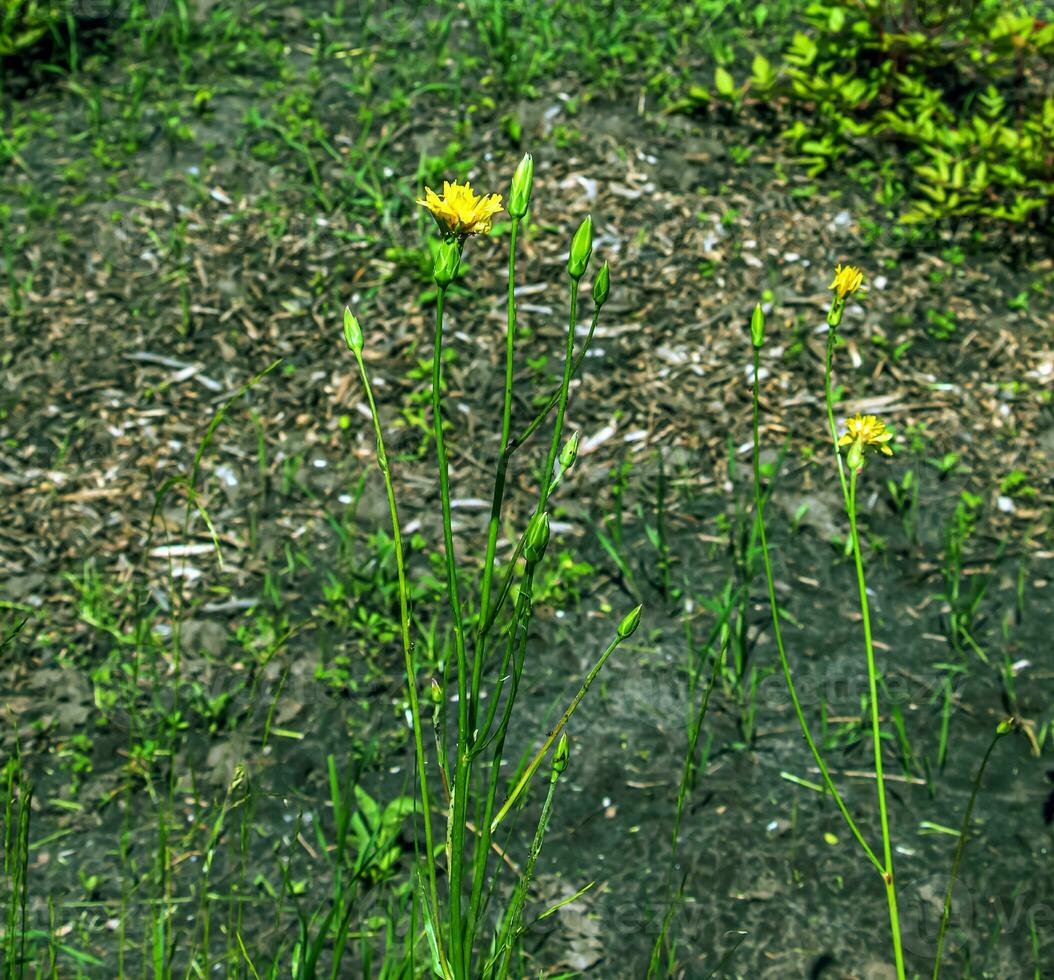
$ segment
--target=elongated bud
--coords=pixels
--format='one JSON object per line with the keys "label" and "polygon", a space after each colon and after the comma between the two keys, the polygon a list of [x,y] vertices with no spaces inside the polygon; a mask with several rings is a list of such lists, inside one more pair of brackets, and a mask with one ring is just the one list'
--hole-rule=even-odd
{"label": "elongated bud", "polygon": [[575,233],[571,244],[568,263],[568,273],[573,279],[578,280],[584,275],[589,262],[592,250],[592,217],[587,215]]}
{"label": "elongated bud", "polygon": [[827,316],[827,324],[833,329],[837,328],[841,322],[845,307],[845,299],[836,295],[832,300]]}
{"label": "elongated bud", "polygon": [[429,693],[431,700],[436,707],[441,706],[443,699],[443,694],[439,683],[435,677],[431,678]]}
{"label": "elongated bud", "polygon": [[860,472],[864,465],[864,448],[860,439],[856,439],[852,444],[847,454],[846,461],[849,468],[854,471]]}
{"label": "elongated bud", "polygon": [[524,556],[529,563],[536,563],[542,560],[550,537],[550,527],[549,516],[547,512],[535,515],[532,519],[525,536]]}
{"label": "elongated bud", "polygon": [[620,639],[625,639],[631,636],[636,630],[640,623],[643,605],[641,604],[634,608],[622,621],[618,627],[617,634]]}
{"label": "elongated bud", "polygon": [[567,769],[569,762],[569,743],[566,731],[562,732],[552,756],[552,771],[554,775],[560,775]]}
{"label": "elongated bud", "polygon": [[595,306],[599,309],[605,302],[609,293],[609,267],[606,260],[594,280],[592,292],[592,296]]}
{"label": "elongated bud", "polygon": [[757,349],[763,348],[764,342],[765,317],[760,302],[755,305],[750,324],[752,345]]}
{"label": "elongated bud", "polygon": [[434,264],[434,280],[441,289],[445,289],[457,276],[460,260],[460,246],[456,239],[446,239],[441,244]]}
{"label": "elongated bud", "polygon": [[528,152],[522,159],[518,165],[512,180],[507,211],[511,217],[518,219],[523,217],[529,208],[532,190],[534,169],[533,158]]}
{"label": "elongated bud", "polygon": [[576,430],[572,436],[565,443],[559,455],[560,471],[565,472],[573,466],[577,456],[580,437],[580,432]]}
{"label": "elongated bud", "polygon": [[1005,719],[998,724],[996,729],[997,735],[1002,736],[1007,734],[1015,728],[1016,724],[1016,718],[1012,716]]}
{"label": "elongated bud", "polygon": [[363,346],[363,335],[359,324],[355,316],[351,313],[350,308],[345,307],[343,327],[345,340],[348,347],[352,352],[357,354],[362,352]]}

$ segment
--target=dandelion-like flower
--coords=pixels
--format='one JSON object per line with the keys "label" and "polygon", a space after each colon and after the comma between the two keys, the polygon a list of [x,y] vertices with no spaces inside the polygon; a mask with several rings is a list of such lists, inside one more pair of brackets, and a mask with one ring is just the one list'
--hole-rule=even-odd
{"label": "dandelion-like flower", "polygon": [[886,428],[884,423],[873,415],[858,415],[845,421],[847,431],[838,441],[838,446],[859,446],[860,454],[866,448],[872,448],[892,457],[893,453],[888,444],[894,436]]}
{"label": "dandelion-like flower", "polygon": [[425,187],[425,199],[416,202],[429,210],[440,224],[450,233],[463,238],[469,235],[488,233],[491,229],[494,216],[502,210],[501,195],[488,195],[478,196],[474,194],[469,183],[461,184],[444,181],[442,195],[437,195],[431,188]]}
{"label": "dandelion-like flower", "polygon": [[839,263],[835,268],[834,279],[828,288],[835,290],[838,298],[843,299],[861,288],[863,280],[862,270],[853,266],[843,266]]}

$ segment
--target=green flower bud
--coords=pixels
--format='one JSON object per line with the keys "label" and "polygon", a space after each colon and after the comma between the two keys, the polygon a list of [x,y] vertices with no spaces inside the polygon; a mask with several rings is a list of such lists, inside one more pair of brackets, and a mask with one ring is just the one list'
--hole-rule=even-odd
{"label": "green flower bud", "polygon": [[461,254],[460,243],[455,239],[446,239],[441,244],[435,262],[433,275],[436,283],[441,289],[445,289],[457,276],[459,268]]}
{"label": "green flower bud", "polygon": [[525,538],[524,555],[527,561],[533,564],[541,561],[547,547],[550,536],[550,529],[549,516],[546,511],[533,517],[527,530]]}
{"label": "green flower bud", "polygon": [[643,605],[641,604],[634,608],[622,621],[618,627],[617,634],[620,639],[625,639],[631,636],[636,630],[640,623]]}
{"label": "green flower bud", "polygon": [[434,705],[438,707],[442,704],[443,698],[442,689],[437,679],[433,677],[430,682],[430,688],[429,690],[430,698]]}
{"label": "green flower bud", "polygon": [[522,159],[518,165],[513,178],[509,197],[508,212],[511,217],[517,219],[522,218],[526,213],[529,207],[532,190],[534,169],[532,156],[528,152]]}
{"label": "green flower bud", "polygon": [[841,322],[845,306],[845,299],[836,295],[832,300],[827,316],[827,323],[833,329],[837,328]]}
{"label": "green flower bud", "polygon": [[861,439],[856,439],[852,444],[847,454],[846,461],[849,468],[854,471],[858,472],[862,470],[864,465],[864,447]]}
{"label": "green flower bud", "polygon": [[1011,716],[1000,722],[997,726],[997,735],[1001,736],[1007,734],[1013,730],[1017,723],[1015,717]]}
{"label": "green flower bud", "polygon": [[560,468],[561,472],[565,472],[572,467],[577,457],[580,437],[580,432],[576,430],[572,436],[565,443],[560,453],[559,458]]}
{"label": "green flower bud", "polygon": [[571,244],[568,262],[568,273],[573,279],[578,280],[584,275],[589,262],[592,250],[592,217],[587,215],[575,233]]}
{"label": "green flower bud", "polygon": [[562,732],[552,756],[552,771],[554,775],[560,775],[566,770],[569,763],[569,743],[566,732]]}
{"label": "green flower bud", "polygon": [[363,346],[363,337],[360,326],[356,318],[346,306],[344,313],[344,320],[343,325],[345,341],[349,349],[356,354],[361,353]]}
{"label": "green flower bud", "polygon": [[760,302],[755,307],[751,319],[750,325],[752,345],[759,350],[764,344],[765,317]]}
{"label": "green flower bud", "polygon": [[609,293],[609,267],[606,260],[601,269],[594,280],[592,292],[593,302],[598,309],[605,303]]}

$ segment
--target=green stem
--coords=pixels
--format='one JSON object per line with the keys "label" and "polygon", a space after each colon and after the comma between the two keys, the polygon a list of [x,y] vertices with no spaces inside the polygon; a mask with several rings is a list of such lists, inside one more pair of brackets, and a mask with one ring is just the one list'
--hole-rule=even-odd
{"label": "green stem", "polygon": [[507,980],[513,952],[513,945],[523,931],[522,920],[522,913],[535,865],[541,850],[551,810],[555,790],[560,774],[554,768],[529,854],[525,870],[509,908],[503,933],[505,956],[500,968],[498,980]]}
{"label": "green stem", "polygon": [[605,663],[624,638],[616,635],[615,640],[607,647],[597,662],[589,672],[579,690],[555,727],[548,735],[545,741],[526,768],[519,780],[490,825],[491,834],[493,833],[526,787],[548,751],[560,734]]}
{"label": "green stem", "polygon": [[846,480],[845,467],[839,447],[837,429],[834,418],[831,384],[831,372],[838,327],[845,301],[836,296],[832,302],[828,317],[829,328],[826,349],[824,383],[825,403],[830,433],[846,510],[850,520],[852,549],[854,553],[867,659],[875,769],[883,844],[884,863],[879,869],[885,884],[896,967],[898,980],[903,980],[905,975],[892,860],[892,851],[882,766],[878,700],[877,695],[877,671],[875,663],[865,579],[859,543],[856,513],[856,469],[851,470],[849,485]]}
{"label": "green stem", "polygon": [[554,466],[560,447],[560,440],[562,435],[574,359],[573,353],[577,308],[577,298],[579,283],[577,278],[571,277],[570,290],[570,307],[563,376],[557,404],[557,414],[546,465],[542,475],[541,486],[536,514],[544,512],[552,487]]}
{"label": "green stem", "polygon": [[767,584],[775,640],[781,666],[799,725],[828,790],[831,794],[850,830],[872,863],[880,873],[885,874],[885,868],[863,837],[833,782],[828,769],[812,736],[796,691],[783,641],[770,556],[766,538],[761,490],[759,422],[759,391],[760,349],[754,348],[753,434],[754,444],[753,458],[755,510]]}
{"label": "green stem", "polygon": [[[520,620],[524,609],[522,601],[525,589],[533,589],[533,578],[534,566],[529,566],[521,583],[518,600],[513,619],[513,628],[510,630],[494,687],[490,691],[490,703],[482,723],[475,729],[472,750],[474,757],[483,753],[498,736],[507,720],[505,716],[511,709],[511,703],[506,704],[502,720],[495,729],[494,722],[506,682],[509,677],[509,664],[515,662],[513,658],[517,650],[515,641],[521,624]],[[526,620],[522,623],[525,638],[532,608],[526,607]],[[519,675],[513,671],[512,677],[514,681],[512,690],[515,691]]]}
{"label": "green stem", "polygon": [[[487,791],[482,818],[479,822],[478,837],[475,846],[472,891],[468,918],[466,946],[471,949],[479,920],[492,835],[490,823],[494,811],[498,787],[502,775],[501,769],[505,740],[523,669],[531,610],[535,563],[528,563],[517,601],[515,623],[508,640],[508,650],[514,650],[511,682],[502,717],[494,735]],[[494,693],[494,703],[490,706],[493,713],[501,694],[500,685]],[[503,663],[502,672],[503,678],[508,666]]]}
{"label": "green stem", "polygon": [[[562,385],[554,389],[548,401],[544,407],[522,433],[509,444],[509,456],[531,437],[538,427],[542,424],[559,401],[563,389]],[[571,371],[571,378],[575,377],[590,347],[599,319],[599,307],[594,312],[590,327],[581,349],[574,359]]]}
{"label": "green stem", "polygon": [[984,756],[975,776],[970,796],[960,829],[959,838],[954,857],[948,886],[945,895],[933,971],[932,980],[938,980],[946,932],[950,916],[953,890],[968,837],[968,830],[975,802],[986,767],[997,742],[1011,729],[1012,722],[1000,724]]}
{"label": "green stem", "polygon": [[827,338],[825,363],[824,384],[825,404],[838,472],[845,505],[848,511],[849,505],[849,494],[842,455],[838,445],[838,434],[833,409],[833,403],[831,385],[831,377],[834,347],[837,339],[837,328],[830,325]]}
{"label": "green stem", "polygon": [[[565,418],[569,387],[575,363],[574,354],[574,339],[577,311],[578,279],[572,277],[570,287],[570,306],[563,375],[557,402],[557,413],[550,447],[542,477],[536,514],[543,513],[553,486],[553,469],[558,452]],[[621,640],[617,638],[591,672],[581,690],[559,725],[551,734],[539,754],[527,769],[513,793],[507,800],[490,826],[490,832],[493,832],[533,774],[542,757],[583,696],[602,665]],[[512,577],[507,575],[499,602],[503,601]],[[484,621],[484,632],[489,626],[489,622]]]}
{"label": "green stem", "polygon": [[514,347],[516,323],[515,290],[515,267],[516,245],[519,219],[513,218],[511,227],[507,301],[507,326],[504,394],[500,443],[501,451],[496,470],[483,571],[477,629],[475,638],[470,718],[471,726],[475,728],[485,654],[486,624],[490,603],[495,554],[506,476],[510,455],[505,452],[510,437],[513,387]]}
{"label": "green stem", "polygon": [[904,980],[905,974],[893,870],[892,849],[882,764],[882,754],[877,684],[877,674],[871,630],[865,578],[858,533],[856,505],[856,487],[859,470],[854,468],[851,472],[849,490],[849,516],[866,651],[873,744],[874,766],[876,778],[884,857],[883,880],[885,884],[896,967],[898,980]]}
{"label": "green stem", "polygon": [[[705,688],[700,705],[689,727],[688,747],[684,759],[671,837],[670,859],[666,871],[664,892],[668,906],[653,945],[646,980],[650,980],[658,969],[660,955],[683,892],[683,884],[675,902],[673,895],[672,882],[677,863],[680,827],[696,764],[695,759],[699,739],[711,696],[722,664],[722,658],[719,653],[714,655],[710,676]],[[727,602],[720,618],[703,649],[709,652],[722,630],[737,598],[738,594]],[[691,651],[691,625],[686,623],[685,628],[688,645]],[[694,700],[694,691],[690,688],[690,695]]]}
{"label": "green stem", "polygon": [[409,593],[406,576],[403,546],[395,496],[381,428],[372,388],[361,353],[353,350],[366,394],[374,428],[378,464],[384,480],[390,515],[395,551],[399,592],[400,622],[404,661],[414,737],[414,745],[423,815],[426,857],[433,921],[439,922],[435,851],[432,830],[428,787],[416,677],[413,659],[413,645],[410,635]]}
{"label": "green stem", "polygon": [[[504,577],[497,600],[489,611],[481,609],[481,615],[486,615],[482,631],[485,636],[491,629],[510,592],[516,564],[521,554],[525,539],[522,535]],[[506,467],[513,454],[529,439],[558,403],[563,389],[562,385],[554,390],[547,404],[521,434],[508,443],[502,457],[502,463]],[[598,322],[599,310],[594,312],[590,328],[581,350],[575,358],[571,371],[571,378],[575,377],[589,347]]]}
{"label": "green stem", "polygon": [[452,616],[457,666],[458,712],[458,731],[454,788],[450,807],[448,831],[449,853],[449,903],[452,964],[455,980],[467,978],[463,945],[462,892],[463,859],[468,786],[471,766],[468,691],[468,676],[461,605],[459,595],[452,529],[449,487],[449,466],[446,452],[441,407],[441,374],[443,311],[446,288],[440,287],[437,294],[436,307],[436,322],[432,371],[432,408],[440,487],[448,600]]}

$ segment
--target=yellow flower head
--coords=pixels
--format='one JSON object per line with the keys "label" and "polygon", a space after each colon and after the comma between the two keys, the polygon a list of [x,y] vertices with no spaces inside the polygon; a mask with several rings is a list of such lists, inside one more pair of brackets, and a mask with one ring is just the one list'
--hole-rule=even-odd
{"label": "yellow flower head", "polygon": [[863,281],[863,274],[861,269],[853,266],[844,266],[837,264],[835,270],[834,279],[828,288],[835,290],[840,300],[860,289]]}
{"label": "yellow flower head", "polygon": [[847,431],[838,441],[838,446],[845,446],[859,443],[861,448],[871,447],[890,457],[894,454],[888,444],[894,437],[886,428],[884,423],[872,415],[863,416],[858,414],[854,418],[847,419],[845,423]]}
{"label": "yellow flower head", "polygon": [[425,187],[426,198],[416,202],[428,209],[442,226],[451,233],[463,237],[469,235],[486,233],[491,230],[493,217],[502,210],[501,195],[490,195],[478,196],[473,193],[469,183],[461,184],[444,181],[442,195],[437,195],[431,188]]}

